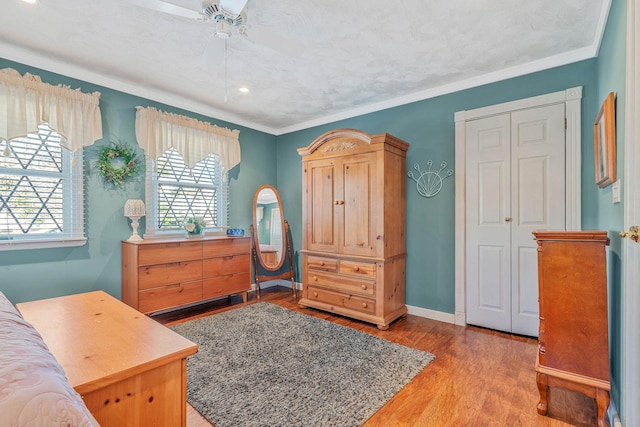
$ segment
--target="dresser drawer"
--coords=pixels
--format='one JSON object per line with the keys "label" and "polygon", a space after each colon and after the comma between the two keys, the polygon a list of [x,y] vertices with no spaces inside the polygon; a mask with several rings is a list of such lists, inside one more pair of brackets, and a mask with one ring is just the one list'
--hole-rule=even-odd
{"label": "dresser drawer", "polygon": [[138,271],[139,279],[139,290],[147,289],[167,285],[197,280],[202,278],[202,261],[188,261],[166,264],[162,264],[139,267]]}
{"label": "dresser drawer", "polygon": [[202,256],[205,258],[215,257],[224,255],[245,254],[250,254],[250,240],[247,236],[246,238],[224,238],[213,240],[203,241],[203,251]]}
{"label": "dresser drawer", "polygon": [[184,261],[198,260],[202,258],[202,242],[173,242],[145,245],[140,245],[138,251],[138,265],[147,265],[179,262]]}
{"label": "dresser drawer", "polygon": [[250,268],[250,258],[248,254],[241,255],[231,255],[222,257],[210,258],[203,260],[203,277],[206,278],[237,273],[249,272]]}
{"label": "dresser drawer", "polygon": [[339,272],[345,274],[375,278],[376,276],[376,264],[372,263],[368,263],[349,261],[344,260],[340,262]]}
{"label": "dresser drawer", "polygon": [[341,307],[369,314],[375,314],[375,301],[357,296],[333,292],[320,288],[309,285],[307,291],[307,298],[310,300],[325,303],[337,307]]}
{"label": "dresser drawer", "polygon": [[144,290],[139,292],[139,303],[138,310],[144,313],[148,313],[197,302],[202,300],[202,280],[197,281],[182,283]]}
{"label": "dresser drawer", "polygon": [[307,282],[309,285],[326,287],[340,292],[357,294],[367,296],[374,296],[375,292],[375,281],[353,278],[315,271],[308,271],[307,276]]}
{"label": "dresser drawer", "polygon": [[227,275],[215,278],[203,279],[203,298],[208,299],[248,291],[250,288],[250,276],[248,270],[247,272]]}
{"label": "dresser drawer", "polygon": [[328,258],[313,256],[307,256],[307,269],[335,272],[339,271],[338,270],[338,260],[332,258]]}

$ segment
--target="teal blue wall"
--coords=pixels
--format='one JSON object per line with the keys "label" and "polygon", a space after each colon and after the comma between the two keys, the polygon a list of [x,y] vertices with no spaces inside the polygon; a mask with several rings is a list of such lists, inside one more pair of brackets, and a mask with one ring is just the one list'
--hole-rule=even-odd
{"label": "teal blue wall", "polygon": [[[454,145],[454,113],[456,112],[553,92],[576,86],[583,86],[583,170],[587,171],[586,181],[592,183],[594,178],[592,120],[597,109],[598,99],[596,91],[595,59],[581,62],[446,95],[280,136],[277,143],[278,157],[278,187],[283,203],[285,217],[291,222],[294,248],[299,251],[301,243],[301,159],[295,149],[307,145],[322,133],[335,128],[347,127],[359,129],[371,134],[388,132],[410,143],[407,165],[411,169],[416,162],[424,169],[427,160],[432,160],[436,167],[444,161],[453,169],[455,161]],[[410,305],[448,313],[454,313],[454,236],[455,190],[453,177],[445,180],[441,191],[435,198],[425,199],[417,193],[414,180],[407,180],[407,243],[406,302]],[[596,190],[593,185],[585,185],[583,192],[583,213],[593,212],[596,201]]]}
{"label": "teal blue wall", "polygon": [[276,140],[275,136],[185,111],[113,90],[12,62],[0,58],[0,68],[14,68],[21,73],[28,72],[41,76],[44,82],[52,84],[64,84],[88,92],[99,91],[101,95],[100,106],[103,119],[103,139],[84,149],[85,189],[85,227],[88,243],[82,247],[30,250],[6,251],[0,252],[0,290],[14,303],[100,289],[117,297],[121,296],[121,241],[132,235],[129,220],[123,216],[123,207],[126,200],[131,198],[144,199],[144,174],[127,182],[120,188],[113,188],[105,185],[94,167],[98,151],[112,139],[117,138],[137,147],[134,128],[136,106],[151,106],[174,113],[186,115],[221,126],[240,130],[241,164],[230,171],[230,211],[229,226],[247,230],[252,220],[252,207],[254,191],[262,184],[276,185]]}
{"label": "teal blue wall", "polygon": [[[620,398],[622,373],[622,327],[623,323],[622,312],[622,244],[619,234],[623,228],[623,218],[624,198],[620,203],[612,204],[612,186],[596,190],[595,221],[594,228],[607,231],[611,241],[607,259],[607,267],[609,292],[610,354],[611,367],[612,397],[616,403],[622,402]],[[613,0],[604,36],[596,63],[597,89],[598,99],[601,104],[610,92],[614,92],[616,96],[615,103],[616,111],[617,169],[618,180],[622,177],[624,172],[625,83],[626,53],[626,0]],[[595,187],[595,183],[591,181],[584,184]],[[621,180],[621,192],[625,183]],[[618,408],[623,412],[625,408]]]}

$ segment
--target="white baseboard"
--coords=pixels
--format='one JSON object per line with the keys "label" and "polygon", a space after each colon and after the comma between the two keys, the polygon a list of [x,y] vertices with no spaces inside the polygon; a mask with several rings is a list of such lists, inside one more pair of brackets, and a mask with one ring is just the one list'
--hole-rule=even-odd
{"label": "white baseboard", "polygon": [[447,323],[455,324],[455,318],[454,314],[437,311],[414,306],[407,305],[408,313],[409,314],[434,320],[441,321]]}

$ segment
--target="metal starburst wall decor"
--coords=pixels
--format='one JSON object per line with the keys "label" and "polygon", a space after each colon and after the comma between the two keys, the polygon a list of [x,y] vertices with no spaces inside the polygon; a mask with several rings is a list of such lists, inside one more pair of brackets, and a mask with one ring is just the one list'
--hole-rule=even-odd
{"label": "metal starburst wall decor", "polygon": [[439,170],[432,170],[433,161],[429,159],[426,163],[427,169],[423,171],[418,164],[414,164],[414,169],[418,172],[414,175],[414,171],[409,171],[408,176],[416,182],[416,186],[418,193],[424,197],[429,198],[436,196],[442,188],[444,179],[445,179],[453,175],[454,171],[450,169],[443,173],[447,166],[447,162],[442,162]]}

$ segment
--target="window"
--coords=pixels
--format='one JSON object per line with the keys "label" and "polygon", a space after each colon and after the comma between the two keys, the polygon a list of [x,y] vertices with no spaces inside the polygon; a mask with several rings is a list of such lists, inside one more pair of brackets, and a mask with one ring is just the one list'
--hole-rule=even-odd
{"label": "window", "polygon": [[227,226],[228,216],[228,183],[225,178],[224,169],[218,160],[218,156],[212,154],[196,164],[193,169],[188,168],[180,154],[174,149],[168,149],[155,161],[147,159],[147,184],[146,193],[147,207],[146,238],[166,235],[173,232],[183,232],[182,225],[187,217],[200,217],[206,221],[207,229]]}
{"label": "window", "polygon": [[45,123],[38,127],[38,132],[10,140],[9,144],[5,141],[0,143],[4,150],[0,158],[0,250],[6,250],[66,246],[76,246],[85,244],[83,206],[82,149],[73,153],[61,147],[61,143],[65,140]]}

